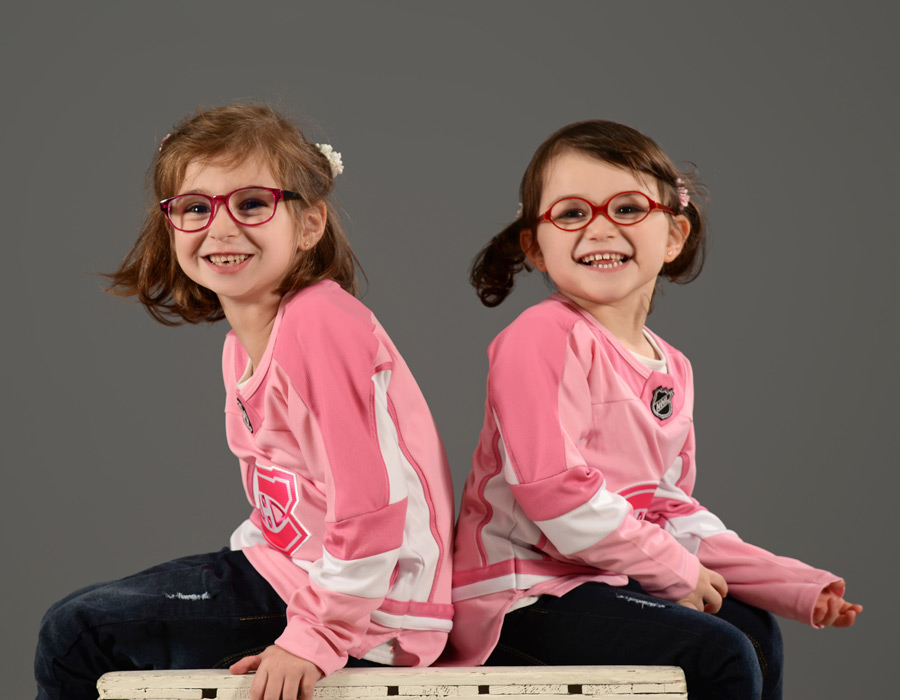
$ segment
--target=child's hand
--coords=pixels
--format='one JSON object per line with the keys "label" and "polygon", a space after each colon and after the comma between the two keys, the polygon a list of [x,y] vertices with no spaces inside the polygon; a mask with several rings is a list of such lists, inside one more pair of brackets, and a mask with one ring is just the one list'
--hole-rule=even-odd
{"label": "child's hand", "polygon": [[716,572],[705,567],[701,563],[697,586],[691,594],[676,602],[680,605],[703,612],[716,613],[721,608],[722,600],[727,594],[727,584],[724,578]]}
{"label": "child's hand", "polygon": [[295,700],[300,697],[304,700],[312,700],[316,682],[322,677],[322,673],[313,663],[294,655],[274,644],[258,655],[245,657],[230,667],[231,673],[237,675],[256,670],[256,675],[251,685],[250,696],[251,700]]}
{"label": "child's hand", "polygon": [[840,628],[853,626],[857,615],[863,611],[862,605],[851,604],[844,600],[841,594],[846,584],[842,579],[829,585],[820,593],[814,608],[813,621],[815,625],[832,626]]}

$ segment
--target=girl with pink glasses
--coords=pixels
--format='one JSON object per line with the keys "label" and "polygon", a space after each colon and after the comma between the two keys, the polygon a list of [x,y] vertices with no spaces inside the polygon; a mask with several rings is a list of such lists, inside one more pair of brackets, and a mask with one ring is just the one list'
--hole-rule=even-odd
{"label": "girl with pink glasses", "polygon": [[548,276],[558,291],[523,313],[490,344],[485,423],[465,487],[456,535],[453,586],[456,615],[446,659],[456,664],[662,664],[683,666],[691,698],[780,698],[783,648],[773,612],[816,626],[851,627],[862,608],[843,599],[845,584],[838,576],[745,543],[691,496],[696,478],[692,370],[687,358],[644,326],[659,278],[688,283],[700,272],[705,246],[705,223],[691,176],[678,170],[655,142],[625,125],[590,120],[561,128],[539,147],[521,180],[521,213],[477,257],[470,277],[484,305],[497,306],[510,293],[517,273],[535,268]]}
{"label": "girl with pink glasses", "polygon": [[310,700],[317,679],[346,665],[429,665],[442,651],[451,625],[450,560],[453,514],[452,489],[444,450],[425,400],[401,355],[372,313],[356,299],[356,261],[332,204],[331,191],[343,162],[331,147],[310,144],[297,127],[266,107],[238,104],[201,112],[182,121],[162,143],[152,165],[155,203],[134,246],[112,278],[112,292],[138,298],[153,317],[165,324],[229,321],[223,354],[226,436],[241,469],[222,477],[239,478],[249,502],[250,516],[231,534],[230,549],[171,561],[124,579],[79,590],[51,607],[42,624],[35,663],[39,698],[96,698],[96,678],[110,670],[230,667],[233,673],[256,671],[250,697]]}

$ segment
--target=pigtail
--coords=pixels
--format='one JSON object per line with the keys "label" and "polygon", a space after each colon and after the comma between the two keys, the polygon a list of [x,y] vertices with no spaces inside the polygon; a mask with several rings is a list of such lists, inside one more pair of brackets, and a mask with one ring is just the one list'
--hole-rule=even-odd
{"label": "pigtail", "polygon": [[[698,179],[695,168],[692,164],[688,172],[678,173],[674,181],[665,183],[672,189],[673,203],[678,202],[676,211],[687,218],[691,227],[691,231],[678,257],[663,266],[660,275],[677,284],[686,284],[694,280],[700,273],[705,261],[708,241],[705,211],[708,205],[708,191],[704,184]],[[679,190],[684,190],[688,197],[687,204],[681,205]]]}
{"label": "pigtail", "polygon": [[523,228],[522,218],[520,217],[490,241],[478,254],[473,262],[470,274],[470,283],[474,286],[481,301],[485,306],[494,307],[500,304],[511,292],[514,286],[516,275],[524,270],[530,271],[532,269],[520,244],[520,235]]}

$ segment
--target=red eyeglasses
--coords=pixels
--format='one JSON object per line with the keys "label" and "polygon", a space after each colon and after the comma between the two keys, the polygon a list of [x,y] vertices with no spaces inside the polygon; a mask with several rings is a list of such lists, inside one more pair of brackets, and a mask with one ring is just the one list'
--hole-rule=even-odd
{"label": "red eyeglasses", "polygon": [[598,206],[587,200],[580,197],[569,197],[558,200],[539,218],[538,223],[549,222],[562,230],[575,231],[587,227],[598,215],[602,215],[614,224],[628,226],[640,223],[656,209],[671,214],[676,214],[673,210],[656,202],[642,192],[629,191],[615,194],[603,205]]}
{"label": "red eyeglasses", "polygon": [[159,204],[171,225],[176,229],[185,232],[195,232],[208,228],[220,204],[224,204],[229,215],[237,224],[245,226],[259,226],[273,219],[279,200],[301,199],[301,195],[295,192],[276,188],[260,187],[244,187],[223,195],[208,195],[196,193],[183,194],[163,200]]}

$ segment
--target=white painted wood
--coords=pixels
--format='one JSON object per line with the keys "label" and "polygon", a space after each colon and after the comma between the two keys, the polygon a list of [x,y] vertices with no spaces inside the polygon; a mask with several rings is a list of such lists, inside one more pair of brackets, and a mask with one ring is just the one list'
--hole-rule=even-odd
{"label": "white painted wood", "polygon": [[[315,693],[317,700],[353,700],[388,697],[433,699],[446,697],[455,700],[486,700],[487,695],[501,696],[497,700],[578,700],[579,696],[605,696],[621,700],[628,698],[686,700],[686,688],[682,670],[674,667],[576,666],[552,667],[380,668],[343,669],[319,681]],[[233,676],[226,670],[187,670],[177,671],[116,672],[104,675],[98,682],[99,700],[200,700],[211,697],[221,700],[248,700],[253,675]]]}
{"label": "white painted wood", "polygon": [[504,695],[521,694],[558,695],[564,694],[568,694],[568,685],[556,684],[552,685],[546,684],[518,685],[504,685],[491,683],[490,694]]}

